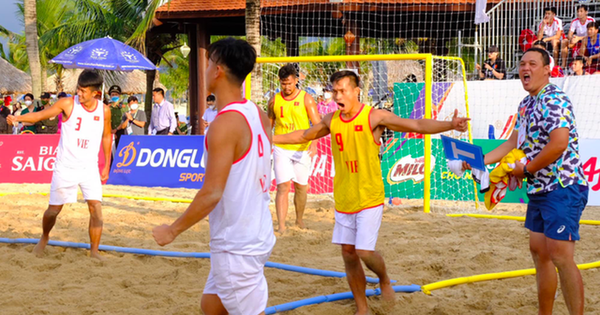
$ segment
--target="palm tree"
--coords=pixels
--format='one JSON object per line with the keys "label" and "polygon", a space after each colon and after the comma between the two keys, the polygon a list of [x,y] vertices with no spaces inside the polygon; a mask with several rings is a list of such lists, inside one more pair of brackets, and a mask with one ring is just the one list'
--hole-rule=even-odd
{"label": "palm tree", "polygon": [[[260,0],[246,0],[245,22],[246,30],[246,38],[249,44],[255,48],[258,57],[261,53],[260,19],[261,2]],[[252,80],[251,99],[258,104],[262,102],[262,74],[260,65],[256,64],[251,74]]]}
{"label": "palm tree", "polygon": [[42,76],[40,60],[40,53],[38,45],[37,18],[36,0],[24,0],[24,10],[25,34],[27,55],[29,60],[29,66],[31,71],[32,83],[32,91],[34,95],[41,95],[42,89]]}

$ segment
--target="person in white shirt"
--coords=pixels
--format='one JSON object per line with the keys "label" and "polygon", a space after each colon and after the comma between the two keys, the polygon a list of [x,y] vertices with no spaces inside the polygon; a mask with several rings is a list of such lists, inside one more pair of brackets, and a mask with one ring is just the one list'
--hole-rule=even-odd
{"label": "person in white shirt", "polygon": [[208,66],[206,70],[206,87],[215,94],[219,113],[211,125],[211,133],[205,137],[206,167],[205,182],[186,211],[172,225],[162,225],[153,229],[153,235],[157,243],[162,246],[171,243],[178,235],[209,215],[210,235],[211,269],[202,296],[201,307],[204,314],[258,315],[264,314],[268,298],[268,289],[263,267],[268,259],[275,243],[271,214],[269,209],[271,174],[271,162],[270,158],[272,138],[269,117],[255,104],[243,98],[241,84],[254,67],[256,56],[255,49],[245,41],[227,37],[208,46]]}
{"label": "person in white shirt", "polygon": [[216,108],[215,107],[215,96],[210,94],[207,98],[207,107],[202,117],[202,119],[204,122],[204,134],[206,135],[210,126],[212,122],[216,117],[218,113]]}
{"label": "person in white shirt", "polygon": [[587,23],[596,21],[595,19],[587,15],[589,10],[587,5],[579,5],[577,11],[577,19],[573,20],[571,24],[567,38],[562,41],[561,65],[563,69],[566,68],[569,56],[569,49],[573,49],[573,58],[579,54],[580,46],[582,41],[587,35]]}
{"label": "person in white shirt", "polygon": [[551,47],[553,53],[554,59],[558,59],[560,47],[561,40],[563,36],[563,24],[561,20],[556,17],[557,11],[556,7],[550,7],[544,9],[544,18],[539,27],[538,36],[538,40],[542,40],[547,46],[543,48],[547,50]]}
{"label": "person in white shirt", "polygon": [[151,118],[148,130],[148,135],[173,135],[178,125],[177,121],[175,117],[173,104],[169,102],[164,98],[165,94],[164,90],[161,88],[156,88],[152,90],[154,104],[152,109]]}
{"label": "person in white shirt", "polygon": [[[103,83],[102,77],[98,72],[91,70],[84,70],[78,78],[77,91],[77,96],[61,98],[52,106],[40,111],[17,116],[9,116],[9,120],[13,125],[18,122],[25,122],[30,124],[62,114],[62,125],[50,190],[49,205],[43,216],[43,234],[32,253],[41,256],[49,240],[49,235],[64,204],[77,202],[78,185],[87,203],[90,214],[89,229],[91,256],[98,259],[104,259],[99,253],[99,245],[103,227],[103,221],[101,208],[102,192],[102,182],[108,180],[109,174],[112,141],[111,114],[109,107],[105,106],[96,98],[100,96]],[[98,158],[101,144],[104,151],[105,161],[104,169],[99,173]]]}

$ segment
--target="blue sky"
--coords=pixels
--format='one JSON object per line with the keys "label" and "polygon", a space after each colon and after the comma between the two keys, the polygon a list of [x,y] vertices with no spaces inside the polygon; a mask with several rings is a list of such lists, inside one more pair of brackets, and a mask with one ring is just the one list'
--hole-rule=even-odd
{"label": "blue sky", "polygon": [[[16,3],[20,0],[0,0],[2,2],[3,6],[2,10],[0,10],[0,25],[15,33],[23,33],[24,27],[18,20],[16,16],[17,7]],[[4,38],[0,37],[0,41],[4,47],[7,54],[8,52],[8,48],[6,42],[7,42]]]}

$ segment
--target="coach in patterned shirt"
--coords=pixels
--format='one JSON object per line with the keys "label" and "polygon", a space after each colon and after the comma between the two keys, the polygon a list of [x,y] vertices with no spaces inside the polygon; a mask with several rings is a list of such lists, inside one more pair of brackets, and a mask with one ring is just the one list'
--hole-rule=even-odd
{"label": "coach in patterned shirt", "polygon": [[[520,61],[519,74],[523,87],[529,94],[519,105],[517,123],[510,139],[485,156],[485,164],[496,163],[513,148],[519,148],[524,151],[529,162],[526,166],[518,162],[512,174],[518,177],[527,179],[527,191],[529,199],[525,225],[530,231],[530,248],[536,269],[539,307],[539,314],[551,314],[557,285],[557,268],[565,301],[570,314],[583,314],[584,306],[584,291],[581,275],[573,259],[575,246],[575,241],[579,240],[579,220],[588,200],[588,187],[584,176],[579,154],[578,137],[572,103],[566,94],[555,85],[549,82],[549,55],[544,49],[532,48],[525,53]],[[464,168],[470,168],[469,164],[464,163]]]}

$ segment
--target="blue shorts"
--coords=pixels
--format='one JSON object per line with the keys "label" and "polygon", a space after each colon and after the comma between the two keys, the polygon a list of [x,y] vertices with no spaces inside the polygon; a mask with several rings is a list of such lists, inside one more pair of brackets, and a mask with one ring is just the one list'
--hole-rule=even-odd
{"label": "blue shorts", "polygon": [[547,237],[552,239],[570,241],[576,241],[580,239],[579,232],[579,221],[588,200],[588,186],[583,186],[575,184],[565,187],[560,187],[553,191],[537,194],[528,194],[529,200],[525,223],[525,227],[533,232],[542,233]]}

